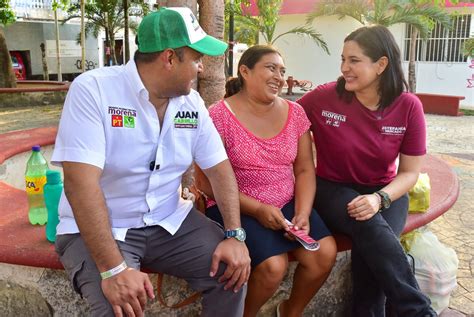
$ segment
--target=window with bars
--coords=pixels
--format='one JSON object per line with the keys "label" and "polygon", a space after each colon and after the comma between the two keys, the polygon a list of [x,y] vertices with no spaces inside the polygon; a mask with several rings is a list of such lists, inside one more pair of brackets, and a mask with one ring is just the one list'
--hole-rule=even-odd
{"label": "window with bars", "polygon": [[[453,20],[453,25],[452,29],[443,28],[440,24],[436,24],[427,40],[422,40],[417,37],[416,50],[416,61],[438,62],[466,62],[467,58],[463,54],[463,46],[465,41],[470,37],[471,15],[459,15],[452,18]],[[405,31],[404,50],[404,60],[408,61],[409,59],[411,25],[406,25]]]}

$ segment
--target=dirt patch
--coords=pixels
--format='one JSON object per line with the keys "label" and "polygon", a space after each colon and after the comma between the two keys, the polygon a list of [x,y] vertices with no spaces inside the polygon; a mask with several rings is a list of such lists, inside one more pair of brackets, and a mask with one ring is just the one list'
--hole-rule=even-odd
{"label": "dirt patch", "polygon": [[55,104],[53,105],[40,105],[33,107],[0,107],[0,133],[18,130],[22,130],[35,128],[49,126],[57,126],[58,124],[63,104]]}

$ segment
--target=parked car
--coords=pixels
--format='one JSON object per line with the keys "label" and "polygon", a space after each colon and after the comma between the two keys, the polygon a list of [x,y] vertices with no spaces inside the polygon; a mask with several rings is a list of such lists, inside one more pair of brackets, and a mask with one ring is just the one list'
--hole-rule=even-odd
{"label": "parked car", "polygon": [[12,66],[17,80],[25,80],[26,78],[26,70],[24,62],[20,52],[14,51],[10,51],[10,53],[12,61]]}

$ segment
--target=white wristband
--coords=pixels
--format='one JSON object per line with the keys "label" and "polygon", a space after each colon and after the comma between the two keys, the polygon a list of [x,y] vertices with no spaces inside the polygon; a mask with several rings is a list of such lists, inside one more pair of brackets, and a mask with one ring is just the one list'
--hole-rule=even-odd
{"label": "white wristband", "polygon": [[122,263],[115,267],[107,271],[103,272],[100,273],[102,280],[112,277],[120,273],[128,268],[128,267],[125,261],[122,262]]}

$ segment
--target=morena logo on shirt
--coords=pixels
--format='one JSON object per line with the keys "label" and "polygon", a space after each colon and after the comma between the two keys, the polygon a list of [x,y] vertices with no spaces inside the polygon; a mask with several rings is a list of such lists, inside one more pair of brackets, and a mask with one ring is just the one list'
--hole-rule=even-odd
{"label": "morena logo on shirt", "polygon": [[135,119],[137,115],[136,111],[135,109],[131,109],[118,107],[109,106],[108,108],[108,112],[111,116],[111,123],[112,127],[116,127],[135,128]]}
{"label": "morena logo on shirt", "polygon": [[195,129],[198,127],[199,113],[196,111],[178,111],[175,116],[174,121],[174,127],[176,128]]}
{"label": "morena logo on shirt", "polygon": [[322,110],[322,116],[326,119],[325,124],[328,125],[335,127],[339,127],[341,122],[346,122],[346,115],[344,115],[332,112],[326,110]]}

